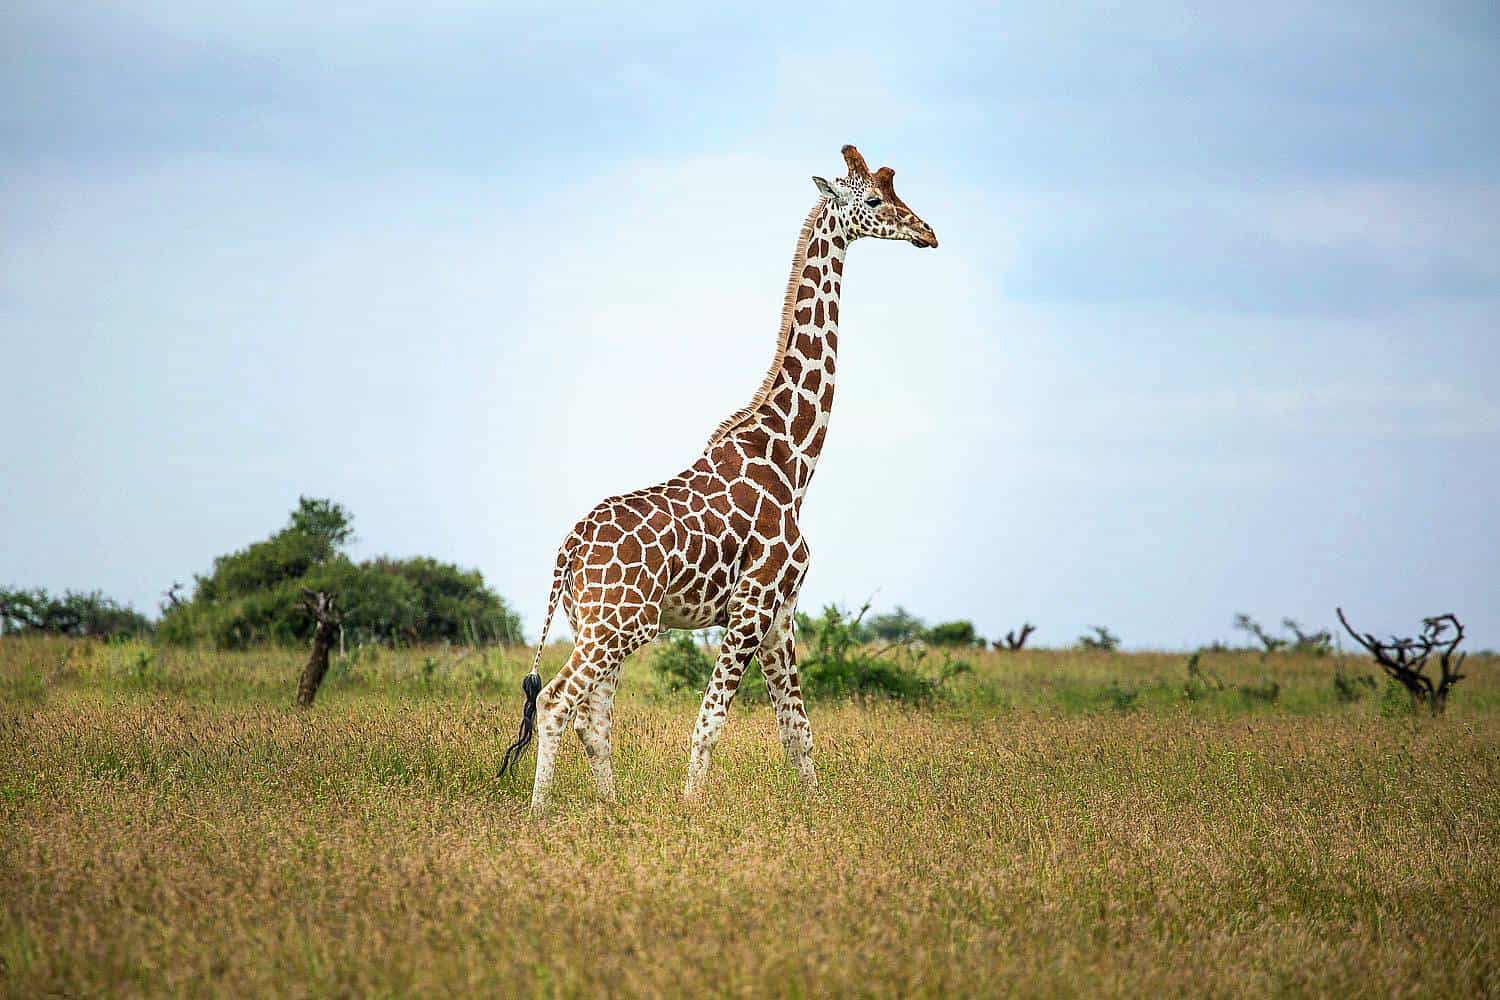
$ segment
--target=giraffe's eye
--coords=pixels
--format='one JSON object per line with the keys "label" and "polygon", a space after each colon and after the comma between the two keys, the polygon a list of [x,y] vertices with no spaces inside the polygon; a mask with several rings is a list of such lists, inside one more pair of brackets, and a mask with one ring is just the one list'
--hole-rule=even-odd
{"label": "giraffe's eye", "polygon": [[883,203],[880,197],[871,197],[865,200],[866,205],[872,208],[877,208]]}

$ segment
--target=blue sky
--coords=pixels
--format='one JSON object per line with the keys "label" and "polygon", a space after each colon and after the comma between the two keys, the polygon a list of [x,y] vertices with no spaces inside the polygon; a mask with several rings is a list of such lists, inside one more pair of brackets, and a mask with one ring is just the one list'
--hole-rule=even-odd
{"label": "blue sky", "polygon": [[1328,627],[1339,603],[1365,628],[1407,631],[1423,614],[1457,611],[1478,645],[1500,646],[1500,526],[1500,16],[1490,4],[1037,5],[1030,7],[767,5],[736,13],[689,5],[611,12],[564,4],[80,4],[11,4],[0,16],[0,477],[0,584],[101,589],[151,610],[165,586],[280,525],[299,494],[334,496],[356,512],[357,554],[430,554],[480,568],[536,633],[556,542],[597,498],[659,481],[692,461],[715,423],[751,395],[771,351],[792,240],[815,194],[808,176],[840,170],[839,145],[855,141],[942,237],[938,252],[863,243],[852,252],[843,296],[840,388],[826,453],[803,514],[815,557],[803,602],[902,604],[930,618],[970,617],[988,634],[1036,621],[1040,643],[1062,644],[1099,622],[1137,646],[1186,647],[1228,634],[1234,612]]}

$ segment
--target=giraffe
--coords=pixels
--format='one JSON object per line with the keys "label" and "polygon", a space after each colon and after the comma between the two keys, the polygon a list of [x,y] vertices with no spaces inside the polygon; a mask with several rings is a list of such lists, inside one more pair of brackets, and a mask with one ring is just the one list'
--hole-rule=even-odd
{"label": "giraffe", "polygon": [[[921,249],[938,246],[933,230],[895,194],[891,167],[871,171],[857,148],[842,147],[848,175],[834,180],[812,178],[820,196],[801,228],[783,304],[776,351],[752,401],[721,422],[692,466],[659,485],[603,500],[573,526],[559,548],[536,657],[522,685],[525,701],[520,732],[502,760],[501,776],[512,770],[536,734],[537,757],[531,806],[538,811],[546,806],[561,738],[571,719],[603,799],[615,801],[611,735],[613,701],[624,658],[668,628],[723,627],[723,638],[692,734],[684,796],[699,797],[732,700],[752,656],[758,656],[773,704],[783,747],[805,786],[816,787],[812,734],[798,679],[793,621],[798,594],[810,557],[799,526],[799,511],[824,443],[834,391],[841,278],[848,245],[862,237],[907,241]],[[547,629],[560,602],[576,640],[568,661],[543,688],[538,669]]]}

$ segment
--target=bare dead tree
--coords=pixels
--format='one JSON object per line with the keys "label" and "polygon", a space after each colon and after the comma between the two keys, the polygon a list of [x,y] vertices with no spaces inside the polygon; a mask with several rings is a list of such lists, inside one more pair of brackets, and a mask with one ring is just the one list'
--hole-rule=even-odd
{"label": "bare dead tree", "polygon": [[180,582],[174,581],[168,589],[162,592],[165,602],[160,606],[162,611],[166,611],[170,609],[174,609],[181,606],[184,603],[178,593],[184,588]]}
{"label": "bare dead tree", "polygon": [[329,666],[330,650],[340,626],[341,618],[334,595],[303,589],[304,604],[316,620],[312,650],[300,680],[296,702],[299,707],[311,707]]}
{"label": "bare dead tree", "polygon": [[1018,651],[1022,649],[1030,635],[1037,630],[1035,626],[1028,622],[1023,624],[1018,634],[1015,630],[1007,632],[1003,640],[997,640],[992,645],[996,650]]}
{"label": "bare dead tree", "polygon": [[1245,613],[1237,613],[1235,617],[1233,627],[1252,636],[1262,644],[1267,654],[1276,652],[1287,644],[1286,640],[1271,635],[1263,630],[1260,624]]}
{"label": "bare dead tree", "polygon": [[[1378,640],[1373,634],[1355,632],[1339,607],[1337,614],[1348,633],[1369,653],[1387,674],[1405,687],[1415,707],[1424,702],[1433,714],[1440,714],[1445,710],[1450,689],[1464,676],[1460,671],[1467,655],[1456,651],[1465,636],[1463,626],[1452,613],[1424,618],[1421,633],[1415,638],[1392,637],[1387,641]],[[1426,673],[1427,664],[1435,652],[1441,673],[1436,681]]]}
{"label": "bare dead tree", "polygon": [[1332,635],[1328,630],[1321,630],[1314,632],[1304,632],[1300,624],[1295,620],[1288,617],[1282,620],[1282,626],[1296,637],[1291,647],[1296,651],[1311,652],[1317,655],[1324,655],[1331,649]]}

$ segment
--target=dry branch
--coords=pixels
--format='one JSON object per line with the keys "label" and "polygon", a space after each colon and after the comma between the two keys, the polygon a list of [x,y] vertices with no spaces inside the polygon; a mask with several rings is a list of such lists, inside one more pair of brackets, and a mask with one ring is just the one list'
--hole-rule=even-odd
{"label": "dry branch", "polygon": [[994,642],[993,647],[998,650],[1017,651],[1022,649],[1030,635],[1037,630],[1035,626],[1028,622],[1023,624],[1018,634],[1015,630],[1008,631],[1003,640]]}
{"label": "dry branch", "polygon": [[[1465,676],[1460,672],[1467,655],[1456,651],[1465,636],[1462,624],[1452,613],[1424,618],[1421,633],[1416,637],[1392,637],[1384,642],[1370,633],[1359,633],[1349,623],[1339,607],[1336,614],[1346,630],[1375,660],[1387,674],[1407,690],[1414,706],[1426,703],[1433,714],[1440,714],[1445,710],[1450,688]],[[1426,672],[1427,664],[1435,652],[1441,673],[1436,682]]]}

